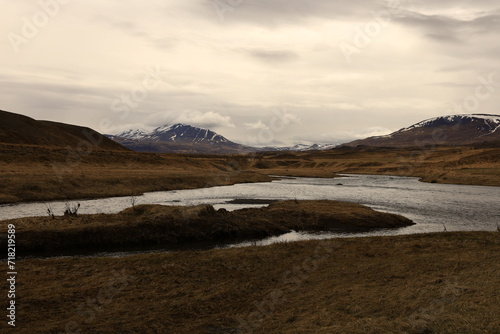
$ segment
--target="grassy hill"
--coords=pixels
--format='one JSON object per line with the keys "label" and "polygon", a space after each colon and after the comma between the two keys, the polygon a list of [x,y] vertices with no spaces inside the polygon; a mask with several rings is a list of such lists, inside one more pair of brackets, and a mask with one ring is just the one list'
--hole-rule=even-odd
{"label": "grassy hill", "polygon": [[26,116],[5,111],[0,110],[0,143],[31,145],[38,145],[60,147],[68,147],[84,150],[88,150],[95,148],[110,150],[129,150],[117,143],[107,138],[90,128],[49,121],[38,121]]}

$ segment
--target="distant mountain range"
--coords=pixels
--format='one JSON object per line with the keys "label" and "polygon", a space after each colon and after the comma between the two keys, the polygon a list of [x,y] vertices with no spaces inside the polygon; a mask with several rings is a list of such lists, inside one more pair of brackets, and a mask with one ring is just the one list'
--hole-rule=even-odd
{"label": "distant mountain range", "polygon": [[213,131],[184,124],[178,124],[159,127],[150,132],[143,130],[129,130],[116,135],[107,136],[124,146],[136,151],[170,153],[188,153],[225,154],[270,151],[295,151],[326,150],[341,146],[406,147],[424,145],[465,145],[486,142],[500,142],[500,115],[478,114],[464,114],[438,117],[432,118],[401,129],[388,135],[372,137],[354,141],[341,145],[321,145],[317,144],[309,145],[302,144],[286,147],[255,147],[247,146],[233,142]]}
{"label": "distant mountain range", "polygon": [[93,148],[97,148],[105,150],[129,150],[95,131],[90,128],[49,121],[39,121],[23,115],[0,110],[0,143],[49,146],[56,147],[70,148],[78,150],[88,150]]}
{"label": "distant mountain range", "polygon": [[136,151],[166,153],[226,154],[245,153],[261,151],[300,151],[325,149],[334,146],[317,145],[297,145],[290,147],[264,147],[260,148],[243,145],[233,142],[222,136],[210,130],[183,124],[173,124],[159,127],[149,132],[144,130],[137,129],[124,131],[116,135],[106,135],[111,139],[119,143],[124,146]]}
{"label": "distant mountain range", "polygon": [[323,150],[331,149],[339,145],[331,144],[314,144],[310,145],[304,144],[298,144],[293,146],[279,147],[267,147],[259,148],[260,151],[304,151]]}
{"label": "distant mountain range", "polygon": [[334,148],[338,146],[405,147],[429,145],[465,145],[476,144],[500,145],[500,115],[482,114],[465,114],[436,117],[415,124],[384,136],[378,136],[354,141],[341,145],[307,145],[301,144],[288,147],[252,147],[233,142],[221,135],[210,130],[183,124],[177,124],[159,127],[151,131],[139,130],[128,130],[116,135],[103,135],[89,128],[49,121],[39,121],[23,115],[0,110],[0,143],[32,145],[37,145],[86,149],[90,146],[105,150],[130,150],[145,152],[169,153],[218,154],[230,154],[269,151],[296,151],[325,150]]}
{"label": "distant mountain range", "polygon": [[500,142],[500,115],[482,114],[462,114],[458,115],[445,116],[428,119],[384,136],[379,136],[353,141],[343,146],[356,146],[360,145],[378,147],[405,147],[427,145],[465,145],[482,143],[487,142]]}

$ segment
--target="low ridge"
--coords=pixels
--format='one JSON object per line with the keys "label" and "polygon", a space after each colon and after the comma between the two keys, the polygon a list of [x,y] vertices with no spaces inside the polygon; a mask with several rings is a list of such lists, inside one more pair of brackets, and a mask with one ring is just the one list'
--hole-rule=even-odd
{"label": "low ridge", "polygon": [[107,138],[101,134],[89,128],[73,125],[49,121],[39,121],[23,115],[0,110],[0,143],[30,145],[35,145],[78,148],[83,150],[88,149],[89,145],[92,147],[98,147],[104,150],[127,150],[125,147]]}

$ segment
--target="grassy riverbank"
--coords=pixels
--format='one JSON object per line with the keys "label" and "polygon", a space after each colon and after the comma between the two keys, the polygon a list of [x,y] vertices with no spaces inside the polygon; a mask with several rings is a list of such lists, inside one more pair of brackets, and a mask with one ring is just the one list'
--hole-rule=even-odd
{"label": "grassy riverbank", "polygon": [[103,151],[79,152],[53,147],[0,144],[0,203],[15,203],[25,201],[42,201],[139,195],[145,192],[168,190],[200,188],[248,182],[267,182],[273,179],[267,175],[280,175],[314,177],[334,177],[339,173],[350,173],[413,176],[419,177],[428,182],[500,186],[500,147],[436,147],[431,149],[393,148],[341,148],[333,150],[309,152],[280,152],[222,156],[200,155],[155,154],[120,151]]}
{"label": "grassy riverbank", "polygon": [[16,333],[62,333],[67,329],[69,333],[196,333],[211,334],[234,333],[363,333],[500,333],[500,293],[500,234],[493,232],[463,232],[387,237],[378,237],[302,242],[236,249],[128,256],[121,258],[80,258],[19,261],[18,267],[22,274],[18,276],[18,313]]}
{"label": "grassy riverbank", "polygon": [[424,182],[471,185],[500,186],[500,147],[475,147],[471,146],[455,147],[437,147],[429,148],[425,147],[405,148],[339,148],[332,150],[308,152],[269,153],[257,155],[251,170],[259,171],[271,175],[277,175],[303,177],[333,177],[340,173],[405,176],[419,177]]}
{"label": "grassy riverbank", "polygon": [[247,158],[240,158],[239,162],[227,156],[182,155],[142,153],[122,151],[108,151],[94,150],[85,154],[60,148],[37,146],[9,145],[0,143],[0,204],[30,201],[43,201],[140,195],[145,192],[185,189],[201,188],[250,182],[268,182],[273,179],[266,174],[242,169],[240,165],[246,164]]}
{"label": "grassy riverbank", "polygon": [[272,204],[268,207],[246,209],[229,212],[223,209],[215,210],[211,205],[201,205],[192,207],[149,205],[143,205],[127,209],[118,214],[83,215],[75,217],[64,216],[52,218],[46,217],[26,218],[0,222],[4,230],[9,223],[16,225],[19,255],[42,254],[50,254],[54,255],[70,251],[79,253],[139,249],[146,247],[156,247],[175,248],[183,245],[225,243],[238,240],[262,238],[282,234],[292,230],[301,231],[367,231],[378,228],[396,228],[414,224],[408,219],[398,215],[380,212],[358,204],[330,201],[281,201]]}

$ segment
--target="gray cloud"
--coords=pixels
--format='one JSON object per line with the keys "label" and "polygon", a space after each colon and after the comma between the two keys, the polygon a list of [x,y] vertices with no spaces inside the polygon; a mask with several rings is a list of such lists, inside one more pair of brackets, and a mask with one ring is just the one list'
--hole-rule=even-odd
{"label": "gray cloud", "polygon": [[355,1],[341,0],[318,0],[314,1],[292,0],[276,0],[272,1],[264,0],[244,0],[241,5],[228,12],[224,15],[225,23],[230,24],[248,23],[271,27],[302,24],[307,21],[319,18],[326,19],[348,19],[361,16],[366,17],[370,17],[371,11],[386,7],[386,2],[382,1],[364,0]]}
{"label": "gray cloud", "polygon": [[299,58],[298,54],[292,51],[280,50],[272,50],[258,49],[256,50],[246,50],[246,52],[252,57],[260,61],[273,64],[282,63],[293,61]]}
{"label": "gray cloud", "polygon": [[396,19],[399,22],[416,28],[423,32],[428,37],[436,40],[440,42],[463,43],[467,43],[472,38],[478,35],[491,34],[498,35],[500,26],[500,15],[497,10],[487,14],[483,13],[482,16],[469,20],[463,20],[443,15],[428,15],[416,12],[406,10],[401,12]]}

